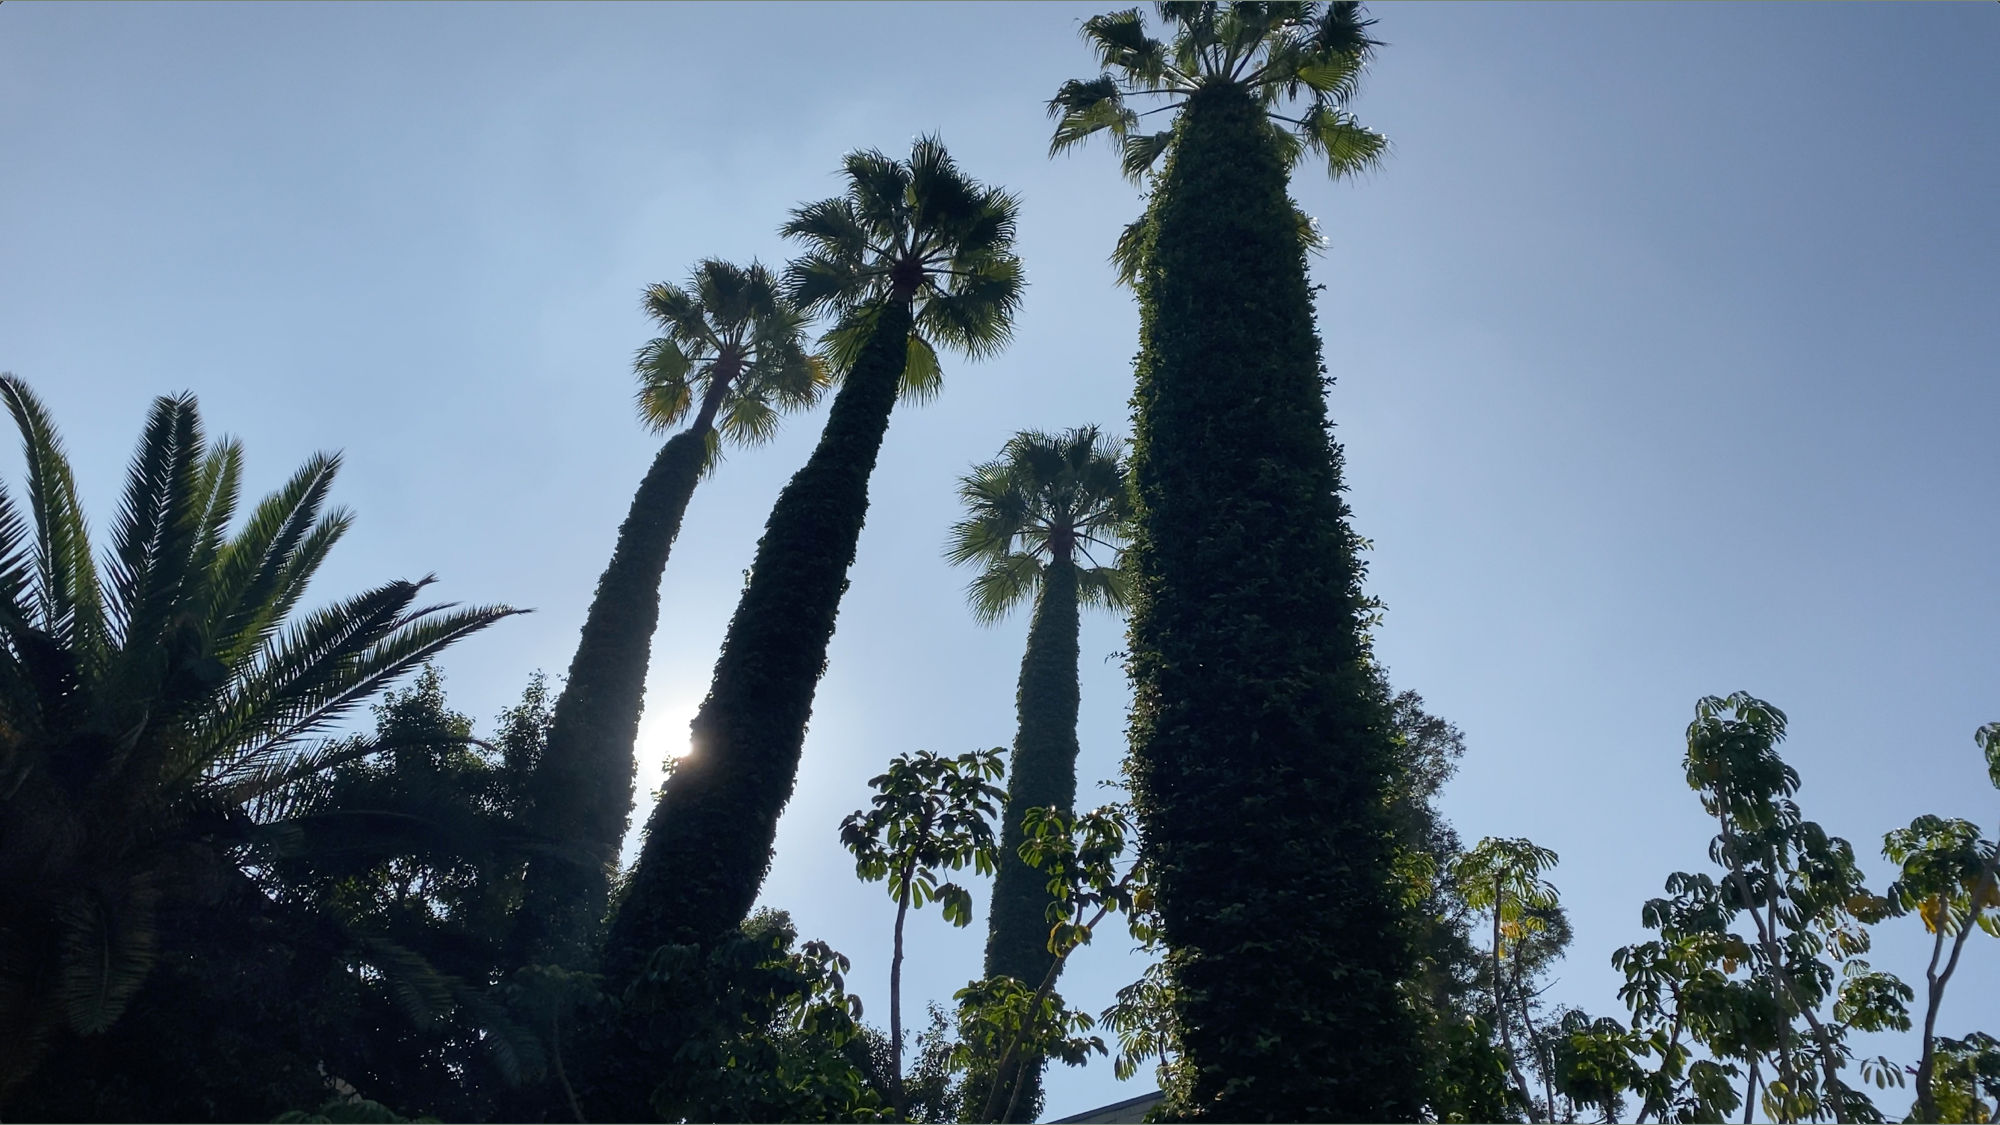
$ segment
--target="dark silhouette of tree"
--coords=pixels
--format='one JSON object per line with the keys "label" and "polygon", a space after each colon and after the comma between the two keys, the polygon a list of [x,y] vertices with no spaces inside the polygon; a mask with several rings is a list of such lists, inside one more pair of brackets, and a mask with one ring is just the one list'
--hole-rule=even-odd
{"label": "dark silhouette of tree", "polygon": [[[1051,103],[1057,152],[1103,131],[1117,140],[1128,176],[1152,174],[1150,207],[1122,256],[1135,267],[1141,317],[1132,460],[1136,506],[1129,664],[1135,685],[1130,773],[1147,861],[1154,869],[1186,1077],[1165,1108],[1172,1116],[1234,1120],[1412,1120],[1421,1110],[1418,1035],[1398,990],[1413,973],[1410,929],[1398,889],[1385,799],[1392,759],[1386,710],[1366,662],[1357,544],[1342,497],[1340,450],[1328,431],[1323,373],[1296,207],[1286,193],[1290,168],[1310,153],[1338,177],[1374,164],[1387,144],[1344,110],[1374,46],[1357,4],[1167,3],[1159,9],[1172,39],[1151,38],[1137,9],[1091,18],[1083,29],[1106,71],[1095,79],[1067,82]],[[1130,99],[1167,97],[1168,128],[1147,134]]]}
{"label": "dark silhouette of tree", "polygon": [[907,162],[869,151],[847,157],[848,194],[798,209],[783,230],[811,248],[791,270],[792,293],[803,309],[832,311],[838,318],[831,342],[841,382],[819,444],[774,505],[716,666],[710,691],[692,724],[693,748],[678,763],[649,821],[643,849],[609,939],[607,966],[614,976],[668,941],[700,941],[730,931],[747,915],[766,872],[778,818],[792,791],[811,705],[866,510],[868,481],[911,357],[939,342],[982,356],[1005,343],[1023,280],[1013,250],[1016,202],[1002,191],[978,185],[962,174],[936,139],[919,139]]}
{"label": "dark silhouette of tree", "polygon": [[698,264],[687,288],[661,283],[647,289],[643,306],[665,333],[640,349],[635,362],[640,417],[658,431],[687,420],[686,428],[665,442],[637,491],[589,610],[555,712],[548,747],[534,780],[528,826],[548,844],[529,865],[524,904],[512,933],[516,963],[545,962],[584,967],[594,960],[607,907],[610,877],[625,835],[633,798],[635,741],[658,613],[661,577],[693,491],[718,458],[723,440],[753,445],[774,435],[782,411],[809,406],[826,384],[825,365],[803,347],[804,319],[784,297],[776,279],[759,263],[745,268],[711,258]]}
{"label": "dark silhouette of tree", "polygon": [[244,886],[238,851],[283,826],[282,792],[357,753],[324,735],[329,724],[448,645],[514,612],[506,607],[417,606],[424,582],[396,581],[294,618],[306,585],[351,521],[345,510],[323,511],[339,458],[315,455],[232,534],[243,470],[238,442],[207,442],[192,395],[155,399],[136,451],[102,573],[92,552],[68,462],[46,411],[23,382],[0,375],[0,394],[24,437],[32,528],[0,490],[0,903],[0,1098],[33,1072],[45,1048],[113,1028],[161,960],[191,952],[162,941],[162,916],[227,900]]}

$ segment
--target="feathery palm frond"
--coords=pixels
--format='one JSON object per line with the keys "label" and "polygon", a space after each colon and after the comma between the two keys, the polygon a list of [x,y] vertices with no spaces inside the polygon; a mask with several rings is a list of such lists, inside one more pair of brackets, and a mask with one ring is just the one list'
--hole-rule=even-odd
{"label": "feathery palm frond", "polygon": [[186,394],[154,401],[131,465],[100,581],[70,469],[46,411],[23,382],[0,375],[0,392],[24,437],[30,524],[0,489],[0,836],[9,842],[0,856],[0,946],[45,953],[0,967],[0,1091],[23,1078],[53,1029],[98,1032],[115,1022],[158,956],[157,911],[229,862],[209,838],[244,822],[250,803],[329,765],[329,756],[297,744],[443,647],[516,611],[505,607],[411,607],[423,583],[393,583],[285,625],[315,570],[350,521],[345,511],[321,512],[339,460],[318,455],[258,506],[231,537],[244,471],[238,442],[205,440],[195,400]]}
{"label": "feathery palm frond", "polygon": [[1116,610],[1124,604],[1125,583],[1119,563],[1130,506],[1119,443],[1103,437],[1095,426],[1084,426],[1055,435],[1025,430],[1009,440],[998,460],[978,465],[959,481],[959,494],[968,515],[953,526],[944,556],[954,565],[980,565],[982,569],[968,587],[968,600],[978,620],[989,624],[1040,590],[1049,566],[1073,566],[1082,602]]}

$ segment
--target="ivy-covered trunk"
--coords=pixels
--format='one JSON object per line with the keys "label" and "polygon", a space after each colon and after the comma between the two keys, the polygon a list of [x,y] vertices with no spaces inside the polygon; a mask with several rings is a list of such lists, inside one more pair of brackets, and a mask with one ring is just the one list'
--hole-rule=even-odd
{"label": "ivy-covered trunk", "polygon": [[607,906],[609,883],[629,822],[635,773],[634,749],[659,602],[662,573],[705,463],[711,403],[694,426],[665,442],[634,497],[590,606],[563,690],[554,708],[547,745],[532,777],[530,827],[546,849],[529,861],[510,951],[515,964],[550,963],[583,968],[593,959]]}
{"label": "ivy-covered trunk", "polygon": [[837,393],[819,442],[806,464],[779,494],[716,665],[710,690],[693,722],[692,751],[678,762],[648,823],[642,851],[606,946],[605,968],[613,981],[623,980],[660,944],[705,941],[738,925],[748,915],[769,866],[777,821],[793,791],[805,730],[868,505],[867,486],[893,410],[908,351],[912,311],[906,299],[890,301],[878,311],[874,330]]}
{"label": "ivy-covered trunk", "polygon": [[1135,687],[1130,772],[1146,856],[1154,869],[1187,1079],[1169,1094],[1168,1113],[1179,1118],[1242,1121],[1414,1120],[1419,1111],[1416,1032],[1397,989],[1412,968],[1407,930],[1393,885],[1385,797],[1390,751],[1387,709],[1366,668],[1357,545],[1341,495],[1340,451],[1330,434],[1310,289],[1283,161],[1263,112],[1240,86],[1213,84],[1190,96],[1152,197],[1139,290],[1142,334],[1134,401],[1137,519],[1130,555],[1136,567],[1129,659]]}
{"label": "ivy-covered trunk", "polygon": [[[1066,816],[1074,813],[1077,756],[1079,617],[1076,569],[1068,557],[1050,561],[1036,604],[1018,680],[1017,726],[1003,816],[1001,855],[994,885],[985,958],[986,976],[1012,976],[1032,989],[1041,983],[1056,959],[1047,949],[1050,927],[1046,912],[1052,901],[1045,877],[1019,859],[1024,811],[1030,808],[1057,806]],[[1013,1119],[1034,1120],[1040,1106],[1042,1057],[1028,1057],[991,1079],[1010,1088],[1023,1068],[1028,1077]],[[967,1106],[984,1105],[984,1091],[967,1098]]]}

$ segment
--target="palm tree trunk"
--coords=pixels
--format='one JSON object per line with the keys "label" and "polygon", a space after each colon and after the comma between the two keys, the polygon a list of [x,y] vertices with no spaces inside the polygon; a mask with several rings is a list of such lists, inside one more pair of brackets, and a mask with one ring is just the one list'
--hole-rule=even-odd
{"label": "palm tree trunk", "polygon": [[696,425],[665,442],[638,489],[586,617],[564,688],[555,705],[547,744],[532,781],[531,830],[551,849],[532,858],[526,872],[522,906],[510,942],[515,964],[546,962],[580,968],[592,962],[606,909],[609,881],[629,822],[635,767],[633,754],[653,636],[657,623],[663,570],[706,459],[707,426]]}
{"label": "palm tree trunk", "polygon": [[900,299],[882,307],[873,333],[841,385],[814,453],[779,496],[758,546],[753,568],[727,632],[709,693],[692,724],[693,750],[680,760],[649,820],[641,854],[605,949],[605,970],[615,982],[630,974],[652,949],[670,942],[704,942],[741,923],[753,904],[770,862],[777,821],[794,788],[804,734],[868,504],[867,485],[891,416],[907,356],[912,309]]}
{"label": "palm tree trunk", "polygon": [[1189,1086],[1166,1107],[1167,1115],[1229,1120],[1414,1120],[1421,1110],[1418,1033],[1397,992],[1415,969],[1394,877],[1384,796],[1392,760],[1386,700],[1371,678],[1359,615],[1361,573],[1341,491],[1340,451],[1328,431],[1320,347],[1286,166],[1263,110],[1240,85],[1213,84],[1189,96],[1152,196],[1140,278],[1141,342],[1134,399],[1135,589],[1128,644],[1135,694],[1130,730],[1134,797],[1169,954]]}
{"label": "palm tree trunk", "polygon": [[[1049,938],[1047,877],[1029,867],[1018,855],[1026,809],[1052,806],[1072,816],[1076,790],[1079,636],[1079,615],[1076,569],[1067,557],[1052,561],[1044,573],[1019,674],[1017,694],[1017,724],[1002,829],[1001,854],[994,885],[985,958],[985,976],[1009,976],[1023,982],[1041,981],[1057,960],[1047,947]],[[1023,1055],[1005,1073],[995,1072],[992,1080],[1007,1086],[1024,1077],[1021,1114],[1031,1118],[1039,1108],[1042,1057]],[[967,1105],[983,1104],[984,1098],[968,1098]]]}

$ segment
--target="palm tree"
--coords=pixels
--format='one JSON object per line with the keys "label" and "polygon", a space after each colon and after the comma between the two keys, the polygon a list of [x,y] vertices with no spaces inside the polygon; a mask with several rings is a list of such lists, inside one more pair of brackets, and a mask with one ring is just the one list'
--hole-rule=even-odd
{"label": "palm tree", "polygon": [[447,645],[516,611],[505,607],[412,606],[428,580],[391,582],[288,622],[310,579],[352,520],[345,510],[322,511],[340,459],[317,454],[229,534],[241,490],[242,450],[236,441],[207,442],[191,395],[156,399],[133,461],[102,573],[95,562],[69,464],[47,412],[22,381],[5,374],[0,393],[24,437],[32,528],[0,489],[0,903],[0,1095],[29,1075],[52,1038],[102,1032],[116,1022],[162,953],[159,913],[210,898],[237,871],[235,855],[285,790],[364,751],[325,737],[327,725]]}
{"label": "palm tree", "polygon": [[575,967],[590,961],[606,910],[610,876],[625,834],[633,798],[635,745],[663,571],[697,482],[717,461],[723,439],[754,445],[774,435],[781,411],[811,406],[826,384],[825,364],[803,346],[804,321],[766,268],[754,262],[746,268],[710,258],[699,263],[687,288],[661,283],[646,289],[643,306],[665,333],[638,350],[639,415],[656,432],[686,421],[686,427],[665,442],[638,488],[588,612],[533,785],[532,829],[548,846],[530,863],[512,944],[516,963],[551,961]]}
{"label": "palm tree", "polygon": [[[981,623],[993,623],[1032,597],[1034,610],[1018,681],[1017,723],[985,958],[985,977],[1009,976],[1033,986],[1043,981],[1056,959],[1049,949],[1047,877],[1027,866],[1017,854],[1023,840],[1022,821],[1026,809],[1053,807],[1072,815],[1076,786],[1080,605],[1121,609],[1125,598],[1124,573],[1116,564],[1130,507],[1119,446],[1088,425],[1056,435],[1024,430],[1008,441],[998,460],[976,466],[959,484],[968,515],[952,529],[946,556],[953,564],[981,566],[967,593],[971,608]],[[1017,1062],[1009,1070],[1029,1069],[1018,1111],[1031,1120],[1040,1104],[1040,1057]],[[1013,1073],[990,1077],[1011,1088]],[[966,1104],[984,1104],[980,1094]]]}
{"label": "palm tree", "polygon": [[774,505],[714,672],[711,689],[692,725],[693,747],[677,764],[649,821],[643,849],[609,939],[605,967],[616,978],[669,941],[704,941],[733,929],[748,914],[769,864],[777,820],[793,789],[807,721],[867,507],[867,486],[899,392],[912,368],[934,367],[937,343],[977,357],[997,351],[1007,340],[1023,283],[1019,260],[1012,252],[1017,202],[1007,193],[967,179],[936,138],[921,138],[906,162],[869,150],[845,158],[846,195],[799,208],[782,230],[808,244],[808,253],[790,268],[789,287],[802,308],[834,314],[829,340],[836,369],[844,373],[820,442]]}
{"label": "palm tree", "polygon": [[[1128,177],[1152,177],[1148,212],[1119,257],[1134,273],[1142,321],[1134,400],[1131,669],[1135,686],[1130,774],[1146,857],[1154,873],[1187,1081],[1170,1093],[1169,1113],[1234,1120],[1401,1120],[1421,1112],[1417,1036],[1398,993],[1414,962],[1394,882],[1385,800],[1392,763],[1387,702],[1370,673],[1356,543],[1342,495],[1341,454],[1328,429],[1323,371],[1297,210],[1287,191],[1291,168],[1313,155],[1337,178],[1375,165],[1387,144],[1345,110],[1375,45],[1356,3],[1164,3],[1157,8],[1169,38],[1152,38],[1138,9],[1092,17],[1082,29],[1104,69],[1095,79],[1067,81],[1050,104],[1056,152],[1103,132],[1117,142]],[[1170,115],[1154,133],[1142,127],[1150,114]]]}

